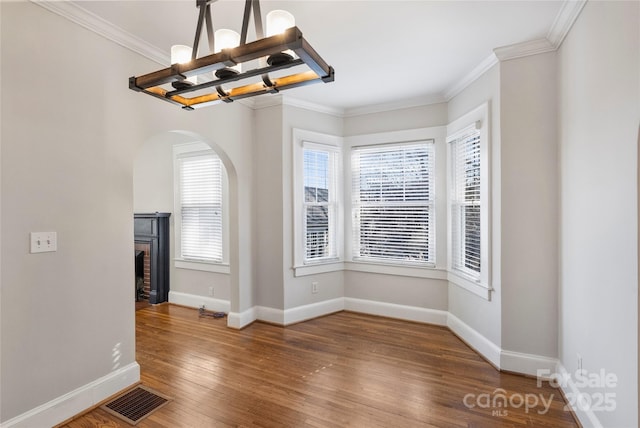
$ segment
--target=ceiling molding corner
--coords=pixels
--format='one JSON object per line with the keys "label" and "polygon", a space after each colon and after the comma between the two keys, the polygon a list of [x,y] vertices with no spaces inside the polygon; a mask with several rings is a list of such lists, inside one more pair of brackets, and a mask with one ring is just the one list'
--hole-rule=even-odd
{"label": "ceiling molding corner", "polygon": [[285,105],[308,110],[325,114],[327,114],[339,117],[345,117],[345,110],[343,109],[317,104],[287,95],[286,96],[282,95],[283,105]]}
{"label": "ceiling molding corner", "polygon": [[555,51],[556,47],[546,38],[542,38],[534,40],[496,48],[495,47],[494,52],[496,56],[500,61],[504,61],[548,52]]}
{"label": "ceiling molding corner", "polygon": [[449,101],[461,92],[481,76],[492,67],[498,63],[498,59],[494,52],[492,53],[459,81],[444,92],[444,100]]}
{"label": "ceiling molding corner", "polygon": [[262,109],[277,106],[289,106],[308,110],[321,113],[333,115],[339,117],[344,117],[344,112],[343,110],[310,102],[297,98],[280,94],[275,94],[237,100],[242,104],[254,110]]}
{"label": "ceiling molding corner", "polygon": [[547,38],[554,48],[558,49],[569,32],[586,3],[588,0],[566,0],[563,4],[550,29],[547,35]]}
{"label": "ceiling molding corner", "polygon": [[494,49],[494,53],[487,58],[462,79],[447,90],[444,94],[445,99],[449,101],[473,82],[499,61],[503,61],[557,50],[562,43],[588,0],[565,0],[562,5],[554,21],[545,38],[515,44]]}
{"label": "ceiling molding corner", "polygon": [[278,94],[269,96],[268,95],[256,97],[246,98],[235,101],[240,103],[254,110],[275,106],[283,104],[282,96]]}
{"label": "ceiling molding corner", "polygon": [[32,2],[75,23],[147,58],[165,67],[170,64],[170,56],[165,52],[153,45],[92,13],[70,1],[29,0]]}

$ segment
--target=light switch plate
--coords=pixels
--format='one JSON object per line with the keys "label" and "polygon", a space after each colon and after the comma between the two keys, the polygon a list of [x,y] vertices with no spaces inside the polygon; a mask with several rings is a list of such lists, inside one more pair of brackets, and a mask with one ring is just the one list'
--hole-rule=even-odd
{"label": "light switch plate", "polygon": [[53,252],[57,251],[57,232],[31,232],[30,237],[30,253]]}

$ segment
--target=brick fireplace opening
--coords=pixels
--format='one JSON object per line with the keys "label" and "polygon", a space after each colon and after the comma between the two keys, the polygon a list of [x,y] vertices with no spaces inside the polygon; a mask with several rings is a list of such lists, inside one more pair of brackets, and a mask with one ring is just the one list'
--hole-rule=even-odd
{"label": "brick fireplace opening", "polygon": [[150,260],[151,245],[148,243],[135,243],[135,280],[136,290],[135,294],[136,302],[147,300],[148,301],[151,289],[151,271],[150,266],[151,258]]}

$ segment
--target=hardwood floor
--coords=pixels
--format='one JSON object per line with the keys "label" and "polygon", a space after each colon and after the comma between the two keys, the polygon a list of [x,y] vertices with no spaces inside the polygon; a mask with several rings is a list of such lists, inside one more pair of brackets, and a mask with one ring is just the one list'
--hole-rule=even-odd
{"label": "hardwood floor", "polygon": [[148,299],[146,299],[144,300],[136,301],[135,304],[135,310],[138,311],[140,310],[148,307],[151,306]]}
{"label": "hardwood floor", "polygon": [[[226,319],[200,318],[196,310],[170,305],[160,305],[136,311],[137,354],[143,384],[173,398],[172,402],[139,423],[140,427],[497,427],[576,427],[575,423],[558,391],[545,384],[537,388],[535,379],[498,372],[445,328],[346,312],[342,312],[284,328],[257,322],[241,331],[226,328]],[[64,426],[69,428],[129,426],[97,408]],[[526,411],[522,399],[532,404],[541,397],[551,402],[547,412],[542,402]],[[490,406],[500,393],[507,394],[507,407]]]}

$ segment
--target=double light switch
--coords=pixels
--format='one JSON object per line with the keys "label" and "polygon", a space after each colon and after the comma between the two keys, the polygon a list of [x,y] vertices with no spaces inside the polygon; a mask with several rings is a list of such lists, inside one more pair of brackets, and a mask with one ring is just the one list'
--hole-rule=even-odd
{"label": "double light switch", "polygon": [[57,251],[57,232],[31,232],[30,235],[30,253],[53,252]]}

